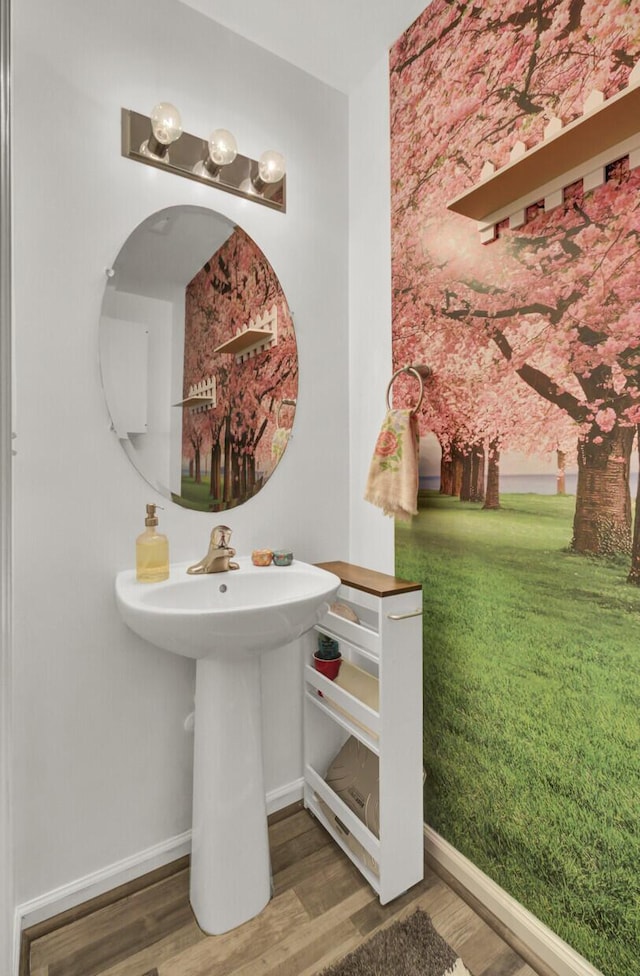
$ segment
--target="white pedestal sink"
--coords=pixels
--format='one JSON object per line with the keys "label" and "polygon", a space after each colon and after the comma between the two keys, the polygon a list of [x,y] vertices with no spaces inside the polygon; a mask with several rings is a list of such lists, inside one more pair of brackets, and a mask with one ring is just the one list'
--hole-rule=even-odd
{"label": "white pedestal sink", "polygon": [[172,564],[169,580],[159,583],[139,583],[133,570],[120,572],[116,579],[116,599],[123,620],[137,634],[164,650],[197,659],[191,881],[191,903],[198,923],[206,933],[221,934],[256,916],[271,899],[271,879],[262,763],[260,653],[282,646],[301,636],[318,621],[341,583],[338,577],[314,566],[296,561],[289,567],[255,567],[247,557],[238,559],[240,570],[199,576],[185,574],[190,563]]}

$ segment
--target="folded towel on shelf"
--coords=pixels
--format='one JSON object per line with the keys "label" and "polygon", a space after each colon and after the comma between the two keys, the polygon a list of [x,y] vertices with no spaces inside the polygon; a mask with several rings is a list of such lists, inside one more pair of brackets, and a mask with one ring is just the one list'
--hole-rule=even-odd
{"label": "folded towel on shelf", "polygon": [[419,435],[416,415],[408,409],[390,409],[387,413],[378,436],[370,466],[364,499],[383,509],[385,515],[407,521],[417,513]]}

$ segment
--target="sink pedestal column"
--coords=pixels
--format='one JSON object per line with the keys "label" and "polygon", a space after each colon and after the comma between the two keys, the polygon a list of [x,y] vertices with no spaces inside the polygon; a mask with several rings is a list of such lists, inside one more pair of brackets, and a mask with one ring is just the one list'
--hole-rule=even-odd
{"label": "sink pedestal column", "polygon": [[266,807],[263,780],[260,661],[258,653],[245,656],[198,658],[196,677],[193,812],[190,899],[198,924],[208,934],[221,934],[247,921],[259,913],[271,898],[271,882]]}

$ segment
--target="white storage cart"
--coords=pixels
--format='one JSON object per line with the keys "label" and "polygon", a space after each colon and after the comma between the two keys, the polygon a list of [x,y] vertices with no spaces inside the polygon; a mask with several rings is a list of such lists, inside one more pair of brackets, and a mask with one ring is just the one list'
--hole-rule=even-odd
{"label": "white storage cart", "polygon": [[[339,561],[318,564],[341,578],[342,584],[335,599],[357,622],[329,610],[315,629],[304,638],[308,654],[304,670],[304,803],[356,865],[385,904],[424,878],[423,828],[422,685],[422,585]],[[357,815],[325,781],[330,765],[351,735],[378,757],[378,784],[379,836]],[[313,658],[319,632],[338,640],[343,660],[337,680],[331,681],[314,669]],[[362,848],[370,857],[361,857]]]}

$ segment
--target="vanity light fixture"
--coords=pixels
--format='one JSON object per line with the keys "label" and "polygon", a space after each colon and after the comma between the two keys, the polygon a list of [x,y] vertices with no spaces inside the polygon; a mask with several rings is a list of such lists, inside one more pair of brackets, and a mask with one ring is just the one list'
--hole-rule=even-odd
{"label": "vanity light fixture", "polygon": [[284,155],[273,150],[265,151],[257,161],[239,154],[234,134],[225,129],[215,129],[206,140],[182,131],[181,115],[175,107],[167,102],[155,105],[150,118],[128,109],[122,109],[122,156],[226,191],[282,212],[286,211],[286,169]]}

